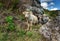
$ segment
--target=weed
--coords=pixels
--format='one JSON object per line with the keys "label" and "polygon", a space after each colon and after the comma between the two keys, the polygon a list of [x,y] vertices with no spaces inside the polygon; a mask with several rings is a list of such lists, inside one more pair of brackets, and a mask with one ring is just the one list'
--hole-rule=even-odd
{"label": "weed", "polygon": [[19,37],[20,35],[21,37],[25,36],[25,33],[27,33],[23,30],[21,30],[17,33]]}
{"label": "weed", "polygon": [[7,16],[6,18],[6,22],[11,23],[13,22],[13,17],[11,16]]}
{"label": "weed", "polygon": [[9,34],[5,33],[3,34],[2,35],[2,39],[1,37],[0,41],[6,41],[8,39],[8,35]]}
{"label": "weed", "polygon": [[8,31],[12,31],[15,30],[15,26],[13,22],[13,17],[12,16],[8,16],[6,17],[6,21],[8,24]]}
{"label": "weed", "polygon": [[11,31],[15,30],[15,26],[14,23],[9,23],[8,28],[9,31]]}
{"label": "weed", "polygon": [[29,37],[31,37],[33,34],[33,32],[29,31],[25,34]]}

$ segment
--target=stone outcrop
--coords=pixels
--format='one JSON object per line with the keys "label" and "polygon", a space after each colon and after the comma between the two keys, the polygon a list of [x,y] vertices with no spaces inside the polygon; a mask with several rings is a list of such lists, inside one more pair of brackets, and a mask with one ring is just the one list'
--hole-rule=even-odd
{"label": "stone outcrop", "polygon": [[57,15],[54,19],[50,19],[52,20],[46,23],[47,24],[42,25],[42,28],[41,26],[39,30],[40,32],[44,37],[50,41],[60,41],[60,11],[57,11],[58,13],[57,12],[58,16]]}

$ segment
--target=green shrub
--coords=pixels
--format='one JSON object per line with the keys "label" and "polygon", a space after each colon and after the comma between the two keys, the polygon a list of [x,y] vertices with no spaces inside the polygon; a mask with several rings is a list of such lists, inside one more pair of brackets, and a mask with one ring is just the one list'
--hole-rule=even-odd
{"label": "green shrub", "polygon": [[6,33],[2,36],[4,37],[0,40],[3,41],[7,41],[8,37],[8,33]]}
{"label": "green shrub", "polygon": [[26,31],[22,30],[21,30],[17,33],[19,37],[20,36],[23,37],[25,35]]}
{"label": "green shrub", "polygon": [[29,31],[25,34],[29,37],[31,37],[33,34],[33,32]]}
{"label": "green shrub", "polygon": [[8,27],[7,29],[10,31],[11,31],[15,30],[15,26],[13,22],[13,17],[12,16],[8,16],[6,17],[6,21],[8,24],[7,28]]}
{"label": "green shrub", "polygon": [[11,16],[7,16],[6,18],[6,22],[10,22],[8,23],[13,22],[13,17]]}
{"label": "green shrub", "polygon": [[9,31],[11,31],[15,30],[15,26],[14,23],[9,23],[8,28]]}
{"label": "green shrub", "polygon": [[44,10],[44,14],[47,14],[51,19],[51,17],[54,18],[56,17],[58,12],[56,11],[54,11]]}

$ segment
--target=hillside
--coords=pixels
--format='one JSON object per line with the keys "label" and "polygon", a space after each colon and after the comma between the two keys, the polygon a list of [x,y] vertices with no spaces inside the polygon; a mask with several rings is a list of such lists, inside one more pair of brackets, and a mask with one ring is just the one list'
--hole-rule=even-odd
{"label": "hillside", "polygon": [[[39,41],[42,40],[43,37],[42,38],[38,30],[40,28],[40,25],[37,24],[37,25],[34,25],[32,27],[33,30],[30,30],[28,31],[26,29],[27,28],[27,23],[25,22],[26,21],[24,15],[21,13],[26,10],[26,8],[31,9],[34,12],[34,14],[38,13],[39,15],[40,11],[39,12],[40,8],[43,8],[40,6],[40,2],[38,0],[0,0],[0,41]],[[32,9],[32,8],[34,8]],[[32,7],[32,8],[31,8]],[[37,11],[38,10],[38,11]],[[36,12],[36,13],[35,13]]]}
{"label": "hillside", "polygon": [[[60,16],[60,11],[58,10],[58,11],[50,11],[42,8],[40,4],[41,4],[39,0],[0,0],[0,41],[55,41],[55,40],[57,41],[60,41],[59,39],[60,39],[60,37],[58,37],[58,36],[60,36],[60,32],[59,31],[60,31],[60,28],[59,27],[60,27],[59,25],[60,25],[60,20],[59,19],[60,19],[59,15]],[[33,17],[29,16],[28,17],[32,17],[28,19],[27,17],[26,18],[24,14],[27,14],[29,15],[32,14]],[[36,18],[38,21],[37,23],[35,23]],[[31,27],[27,30],[28,27]],[[59,30],[55,30],[59,28]],[[32,20],[29,20],[29,19],[32,19]],[[54,36],[56,34],[57,36]],[[58,26],[56,27],[56,25]],[[30,30],[30,28],[32,29]],[[47,28],[49,28],[48,30]],[[46,32],[48,33],[46,34]],[[45,36],[45,34],[47,35]],[[49,35],[51,35],[51,37]],[[49,37],[47,38],[47,36]],[[35,19],[34,19],[35,16]],[[56,40],[57,37],[57,40]],[[23,12],[25,12],[23,13]],[[45,19],[47,19],[45,20]],[[49,19],[51,19],[49,20]],[[33,22],[32,21],[33,20]],[[47,23],[49,23],[47,24]],[[46,27],[48,27],[46,28]],[[52,27],[50,28],[50,27]],[[45,31],[47,31],[45,32]],[[55,32],[55,31],[57,31]],[[50,33],[50,32],[52,32]],[[59,33],[57,34],[57,33]],[[27,16],[27,15],[26,15]],[[34,20],[33,19],[34,19]],[[51,20],[51,21],[50,21]],[[34,23],[33,23],[34,22]],[[51,24],[51,25],[50,25]],[[56,27],[56,28],[55,27]],[[46,28],[46,29],[45,28]],[[49,34],[50,33],[50,34]],[[52,33],[52,34],[51,33]]]}

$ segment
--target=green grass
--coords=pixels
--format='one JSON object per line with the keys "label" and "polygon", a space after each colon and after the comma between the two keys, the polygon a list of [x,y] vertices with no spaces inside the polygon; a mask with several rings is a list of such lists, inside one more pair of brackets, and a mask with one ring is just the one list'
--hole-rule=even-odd
{"label": "green grass", "polygon": [[6,21],[8,24],[7,29],[8,31],[12,31],[15,30],[15,26],[13,22],[13,17],[12,16],[8,16],[6,17]]}
{"label": "green grass", "polygon": [[[33,29],[37,29],[38,30],[40,27],[40,25],[34,25],[32,26],[32,30],[26,31],[27,30],[20,28],[22,27],[18,27],[15,23],[14,25],[13,16],[6,16],[5,21],[7,22],[4,24],[2,25],[4,26],[0,25],[0,41],[40,41],[38,40],[43,38],[42,37],[39,33],[39,31],[36,31]],[[21,18],[21,17],[24,17],[22,16],[20,17],[19,15],[20,19],[19,20],[24,18]],[[22,26],[23,26],[23,25],[22,24]]]}
{"label": "green grass", "polygon": [[[39,39],[42,39],[42,36],[40,35],[38,29],[39,31],[40,25],[34,25],[32,26],[32,30],[26,31],[26,30],[21,28],[20,26],[19,28],[20,24],[18,25],[14,24],[14,21],[13,16],[8,16],[10,15],[6,16],[5,21],[5,22],[7,22],[2,25],[0,25],[0,41],[39,41]],[[24,15],[18,15],[19,20],[24,21],[25,19],[24,20]],[[37,31],[33,30],[36,29],[37,29]],[[22,26],[23,26],[23,25],[22,24]]]}
{"label": "green grass", "polygon": [[11,23],[13,22],[13,17],[11,16],[7,16],[6,18],[6,22]]}
{"label": "green grass", "polygon": [[33,34],[33,32],[29,31],[25,34],[29,37],[31,37]]}
{"label": "green grass", "polygon": [[[38,40],[42,38],[38,31],[30,30],[32,31],[25,31],[25,30],[20,28],[20,29],[21,30],[18,30],[14,31],[14,30],[10,32],[4,31],[6,32],[0,32],[0,37],[1,35],[0,40],[1,41],[10,41],[8,40],[13,41],[40,41]],[[15,29],[19,29],[19,28],[15,27],[17,28]],[[32,28],[35,29],[37,28]],[[3,29],[3,28],[2,27],[2,29]],[[6,29],[6,28],[5,27],[5,29]]]}
{"label": "green grass", "polygon": [[26,33],[26,31],[22,30],[21,30],[17,32],[17,35],[21,37],[24,37]]}

